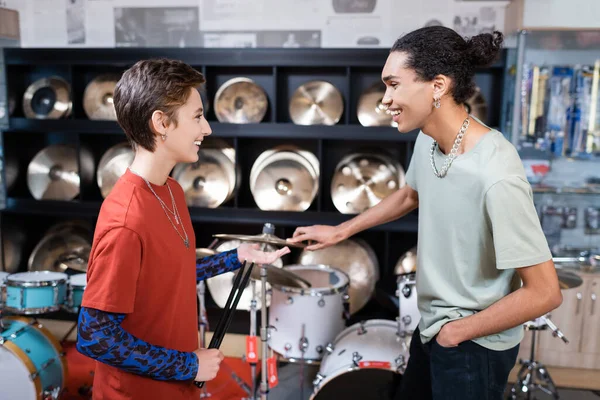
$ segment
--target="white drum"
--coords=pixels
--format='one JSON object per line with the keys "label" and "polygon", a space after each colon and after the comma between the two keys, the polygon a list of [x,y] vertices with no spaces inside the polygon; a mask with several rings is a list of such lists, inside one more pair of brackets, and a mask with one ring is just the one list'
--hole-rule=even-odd
{"label": "white drum", "polygon": [[349,286],[349,277],[343,272],[337,269],[322,265],[290,265],[283,268],[311,283],[311,288],[307,289],[292,288],[273,285],[272,297],[269,318],[269,325],[274,327],[270,332],[269,347],[290,362],[304,361],[310,363],[321,359],[327,344],[331,342],[344,328],[349,309],[349,297],[347,293]]}
{"label": "white drum", "polygon": [[339,334],[333,343],[327,346],[327,351],[321,363],[319,372],[313,382],[314,389],[310,399],[315,400],[340,399],[350,400],[355,399],[382,399],[391,398],[394,391],[406,368],[409,356],[410,337],[403,338],[398,331],[398,325],[395,321],[374,319],[352,325]]}
{"label": "white drum", "polygon": [[418,309],[416,284],[415,277],[415,273],[410,273],[412,274],[400,275],[397,280],[398,288],[396,295],[397,295],[399,300],[399,317],[400,329],[410,335],[414,332],[418,325],[421,317]]}

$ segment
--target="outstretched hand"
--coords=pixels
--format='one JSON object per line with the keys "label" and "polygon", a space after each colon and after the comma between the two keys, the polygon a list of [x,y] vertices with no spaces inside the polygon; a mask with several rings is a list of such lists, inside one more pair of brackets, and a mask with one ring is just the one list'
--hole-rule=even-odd
{"label": "outstretched hand", "polygon": [[273,252],[265,252],[260,250],[260,244],[242,243],[237,249],[238,255],[238,259],[242,262],[251,262],[255,264],[272,264],[284,255],[290,253],[290,250],[287,246],[283,248]]}
{"label": "outstretched hand", "polygon": [[324,225],[314,225],[307,227],[298,227],[293,234],[293,238],[288,238],[287,241],[291,243],[299,243],[304,241],[317,242],[308,246],[304,249],[311,251],[328,247],[338,243],[344,239],[343,235],[339,231],[337,227]]}

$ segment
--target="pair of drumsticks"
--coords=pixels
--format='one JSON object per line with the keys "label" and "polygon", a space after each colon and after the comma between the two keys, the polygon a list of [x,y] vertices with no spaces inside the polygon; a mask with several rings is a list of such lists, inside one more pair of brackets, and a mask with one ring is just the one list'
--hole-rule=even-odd
{"label": "pair of drumsticks", "polygon": [[[244,289],[248,283],[254,263],[251,263],[249,267],[245,268],[246,272],[242,279],[243,269],[239,271],[234,280],[232,289],[230,293],[224,308],[224,312],[218,322],[208,347],[210,349],[217,349],[219,348],[226,333],[233,318],[234,310],[236,310]],[[198,388],[203,388],[205,382],[194,382]]]}

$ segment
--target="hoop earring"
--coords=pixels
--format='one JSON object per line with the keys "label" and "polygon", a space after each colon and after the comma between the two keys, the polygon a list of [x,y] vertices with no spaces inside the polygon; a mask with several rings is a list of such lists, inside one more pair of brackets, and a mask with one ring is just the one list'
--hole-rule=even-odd
{"label": "hoop earring", "polygon": [[435,108],[439,109],[441,105],[439,97],[438,99],[434,99],[434,103],[433,104]]}

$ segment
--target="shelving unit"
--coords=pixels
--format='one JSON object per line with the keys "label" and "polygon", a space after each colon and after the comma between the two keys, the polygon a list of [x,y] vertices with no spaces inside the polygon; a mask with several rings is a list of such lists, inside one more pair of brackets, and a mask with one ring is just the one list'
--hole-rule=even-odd
{"label": "shelving unit", "polygon": [[[94,179],[82,183],[79,196],[72,201],[35,201],[28,190],[26,180],[27,166],[33,156],[45,146],[55,143],[71,143],[80,151],[85,148],[92,153],[96,169],[103,153],[111,146],[127,139],[116,122],[88,120],[81,101],[85,87],[96,76],[108,72],[121,73],[140,59],[163,57],[183,60],[202,72],[207,80],[203,96],[208,119],[215,137],[224,139],[234,147],[241,170],[241,185],[233,199],[216,209],[190,208],[197,239],[196,247],[205,247],[211,243],[213,233],[257,234],[265,222],[275,223],[279,237],[290,237],[297,226],[320,224],[335,225],[354,216],[339,213],[334,207],[330,192],[331,180],[337,162],[349,152],[366,147],[382,149],[398,160],[404,169],[408,168],[417,132],[401,134],[393,127],[363,127],[358,123],[357,106],[361,93],[379,79],[388,54],[386,49],[135,49],[4,49],[5,68],[9,91],[17,95],[16,111],[9,117],[9,126],[2,134],[5,155],[11,154],[18,159],[19,173],[16,184],[7,194],[6,208],[1,211],[2,224],[16,225],[27,232],[19,270],[26,271],[26,258],[50,224],[67,219],[83,219],[94,223],[103,200]],[[258,210],[249,187],[249,176],[252,163],[261,152],[279,144],[294,144],[313,152],[320,161],[319,193],[306,212],[273,212]],[[418,222],[416,213],[357,235],[373,247],[380,265],[379,291],[357,317],[370,318],[382,312],[393,318],[393,310],[386,310],[379,298],[392,297],[395,290],[394,267],[399,257],[416,244]],[[333,126],[302,126],[293,124],[288,111],[289,98],[299,85],[312,79],[324,79],[335,85],[344,98],[344,112],[339,123]],[[220,85],[229,79],[238,76],[249,77],[261,86],[268,96],[269,106],[264,120],[257,124],[231,124],[217,122],[213,106],[214,96]],[[72,84],[73,112],[69,118],[58,120],[36,120],[24,118],[21,97],[27,86],[35,80],[50,75],[61,76]],[[476,82],[488,104],[488,126],[500,127],[505,53],[493,66],[476,71]],[[294,263],[297,253],[295,249],[284,261],[284,265]],[[242,312],[237,314],[246,323],[247,313]],[[208,296],[208,308],[216,307]]]}

